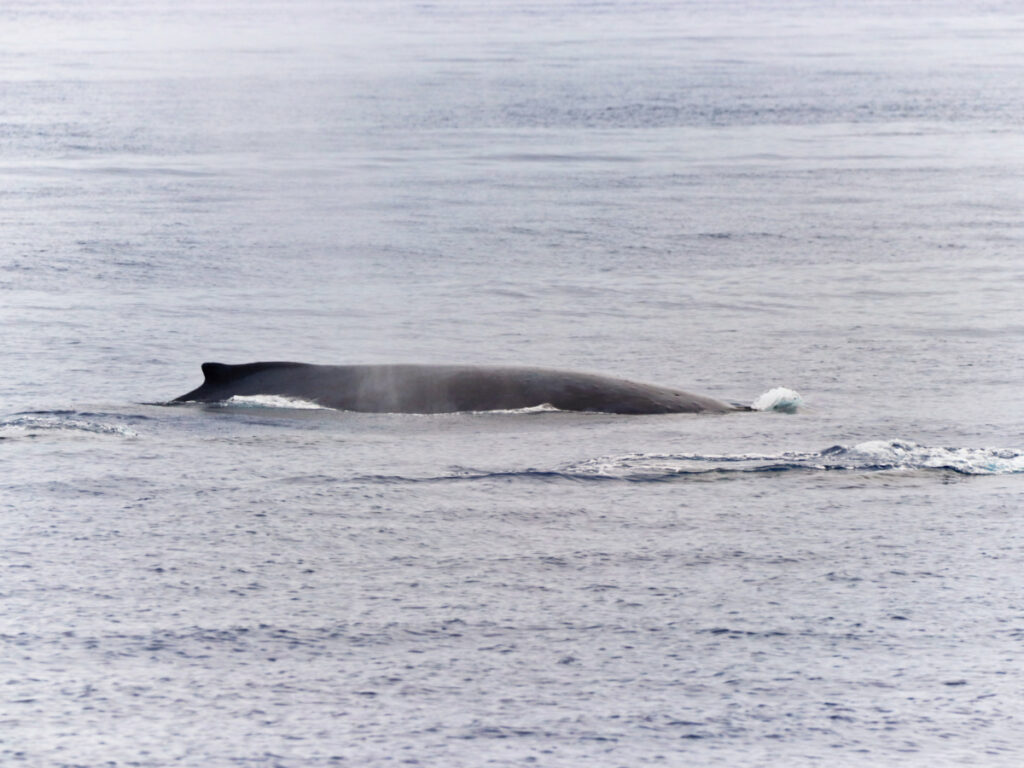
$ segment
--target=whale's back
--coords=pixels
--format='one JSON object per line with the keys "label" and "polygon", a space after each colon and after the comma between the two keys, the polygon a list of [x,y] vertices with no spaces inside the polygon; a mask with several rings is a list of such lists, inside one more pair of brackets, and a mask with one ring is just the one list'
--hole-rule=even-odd
{"label": "whale's back", "polygon": [[274,395],[311,401],[334,409],[373,412],[430,413],[521,409],[548,404],[563,410],[632,414],[726,412],[737,408],[721,401],[685,391],[592,374],[540,368],[414,365],[409,364],[330,366],[278,361],[241,364],[203,363],[204,382],[200,387],[179,397],[175,401],[218,402],[234,396]]}

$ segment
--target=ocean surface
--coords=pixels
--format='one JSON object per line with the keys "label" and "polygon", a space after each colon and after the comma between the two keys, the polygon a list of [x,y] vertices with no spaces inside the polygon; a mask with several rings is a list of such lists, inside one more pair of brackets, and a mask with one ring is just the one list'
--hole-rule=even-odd
{"label": "ocean surface", "polygon": [[[1024,12],[1019,2],[479,1],[427,2],[13,0],[0,9],[0,765],[41,766],[1019,766],[1024,760]],[[201,382],[201,362],[534,364],[628,377],[747,403],[778,386],[803,396],[796,413],[624,416],[540,410],[422,416],[339,412],[270,399],[165,406]]]}

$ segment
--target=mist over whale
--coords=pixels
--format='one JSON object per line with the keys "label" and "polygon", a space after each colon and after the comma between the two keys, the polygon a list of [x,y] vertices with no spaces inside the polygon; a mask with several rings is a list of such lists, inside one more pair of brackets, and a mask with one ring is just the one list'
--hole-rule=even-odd
{"label": "mist over whale", "polygon": [[210,362],[201,365],[206,380],[201,386],[177,398],[173,402],[219,402],[235,396],[275,395],[305,400],[334,409],[367,412],[418,413],[507,410],[549,405],[561,410],[630,414],[690,413],[723,413],[751,408],[676,389],[600,375],[530,367],[501,367],[397,364],[393,365],[322,365],[277,361],[232,365]]}

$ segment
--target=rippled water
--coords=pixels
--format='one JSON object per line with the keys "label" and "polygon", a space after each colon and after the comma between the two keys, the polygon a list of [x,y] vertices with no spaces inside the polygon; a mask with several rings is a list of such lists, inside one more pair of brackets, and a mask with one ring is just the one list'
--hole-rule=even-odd
{"label": "rippled water", "polygon": [[[0,377],[0,763],[16,765],[964,765],[1018,765],[1023,754],[1021,497],[1024,490],[1024,266],[1021,12],[1011,3],[563,3],[74,3],[57,0],[0,8],[0,314],[4,376]],[[627,417],[539,410],[422,416],[344,413],[261,398],[206,405],[160,405],[200,384],[200,363],[277,359],[327,363],[422,362],[560,366],[634,378],[748,403],[781,386],[803,396],[797,411]]]}

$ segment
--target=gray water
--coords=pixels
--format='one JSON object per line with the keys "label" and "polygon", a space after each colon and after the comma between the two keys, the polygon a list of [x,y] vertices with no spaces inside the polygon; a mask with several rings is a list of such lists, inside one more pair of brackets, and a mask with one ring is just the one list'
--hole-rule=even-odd
{"label": "gray water", "polygon": [[[563,3],[51,2],[0,7],[0,574],[0,761],[5,765],[260,766],[1019,765],[1024,757],[1024,504],[1024,219],[1024,15],[1016,3],[567,2]],[[797,414],[622,416],[541,411],[436,415],[356,414],[262,402],[161,406],[200,384],[199,363],[277,359],[333,364],[403,362],[540,365],[626,376],[747,403],[777,385],[801,392]]]}

